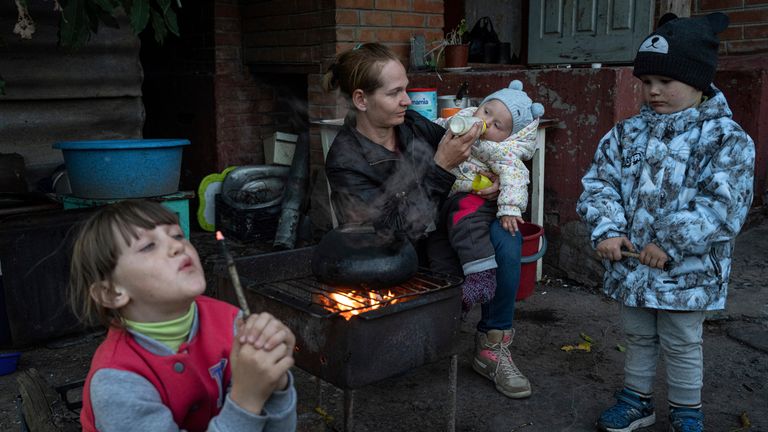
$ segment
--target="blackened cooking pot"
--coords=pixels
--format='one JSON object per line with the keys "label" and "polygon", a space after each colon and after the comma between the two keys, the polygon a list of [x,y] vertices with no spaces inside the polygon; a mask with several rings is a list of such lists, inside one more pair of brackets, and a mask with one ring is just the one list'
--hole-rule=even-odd
{"label": "blackened cooking pot", "polygon": [[349,286],[373,289],[381,289],[394,286],[407,281],[415,275],[418,269],[418,258],[414,247],[406,237],[378,232],[370,225],[349,225],[339,226],[325,234],[314,250],[311,266],[313,274],[319,281],[332,286]]}

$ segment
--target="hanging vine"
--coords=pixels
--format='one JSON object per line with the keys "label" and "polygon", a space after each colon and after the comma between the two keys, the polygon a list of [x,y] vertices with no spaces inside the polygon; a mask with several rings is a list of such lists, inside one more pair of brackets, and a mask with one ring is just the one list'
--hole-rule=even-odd
{"label": "hanging vine", "polygon": [[[115,18],[119,13],[123,12],[129,17],[132,30],[137,35],[143,31],[151,21],[156,41],[162,44],[169,33],[179,36],[179,30],[176,12],[171,5],[172,0],[52,0],[54,10],[62,12],[59,27],[59,44],[63,47],[75,50],[83,46],[90,38],[92,34],[96,34],[100,25],[117,28],[118,24]],[[23,39],[31,39],[35,32],[35,23],[28,10],[28,0],[15,0],[18,16],[13,32]],[[175,0],[176,7],[181,9],[181,0]]]}
{"label": "hanging vine", "polygon": [[[161,45],[169,33],[179,37],[179,31],[177,15],[171,0],[51,0],[54,11],[61,12],[59,24],[59,46],[74,51],[85,45],[90,39],[92,35],[97,33],[100,25],[115,28],[119,27],[116,17],[122,13],[128,16],[132,30],[137,35],[143,31],[151,21],[155,40]],[[13,32],[23,39],[32,39],[36,30],[34,21],[28,10],[29,0],[15,0],[18,16]],[[0,95],[5,94],[5,82],[0,74]],[[176,8],[181,8],[181,0],[173,0]]]}

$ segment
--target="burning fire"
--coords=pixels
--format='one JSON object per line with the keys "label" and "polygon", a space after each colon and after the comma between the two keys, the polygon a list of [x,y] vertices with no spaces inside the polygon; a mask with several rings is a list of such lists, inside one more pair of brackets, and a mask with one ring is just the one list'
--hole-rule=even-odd
{"label": "burning fire", "polygon": [[348,320],[353,316],[376,309],[386,304],[393,304],[399,301],[393,297],[396,295],[390,291],[385,294],[372,291],[360,292],[356,290],[340,291],[329,293],[328,296],[321,296],[320,300],[324,308],[332,312],[336,312],[343,311],[338,314]]}

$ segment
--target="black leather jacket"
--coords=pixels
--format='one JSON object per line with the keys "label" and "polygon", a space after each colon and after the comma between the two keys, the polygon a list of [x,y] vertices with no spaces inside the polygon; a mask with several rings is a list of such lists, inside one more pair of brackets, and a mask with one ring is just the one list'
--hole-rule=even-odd
{"label": "black leather jacket", "polygon": [[344,125],[334,140],[326,159],[326,172],[332,193],[332,200],[335,212],[340,224],[353,223],[372,223],[378,228],[387,228],[406,234],[412,241],[421,238],[435,227],[439,207],[447,196],[455,179],[454,175],[436,165],[433,159],[437,146],[445,132],[444,128],[428,120],[414,111],[407,110],[404,123],[395,128],[399,138],[399,152],[391,152],[382,146],[371,141],[354,129],[354,117],[348,116]]}

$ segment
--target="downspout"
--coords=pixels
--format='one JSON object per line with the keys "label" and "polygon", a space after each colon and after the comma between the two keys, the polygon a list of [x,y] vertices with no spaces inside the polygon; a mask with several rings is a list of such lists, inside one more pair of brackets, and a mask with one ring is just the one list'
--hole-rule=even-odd
{"label": "downspout", "polygon": [[276,230],[273,247],[280,250],[293,249],[296,241],[297,231],[301,216],[300,208],[305,196],[308,182],[309,160],[309,132],[305,131],[299,135],[283,196],[281,213]]}

